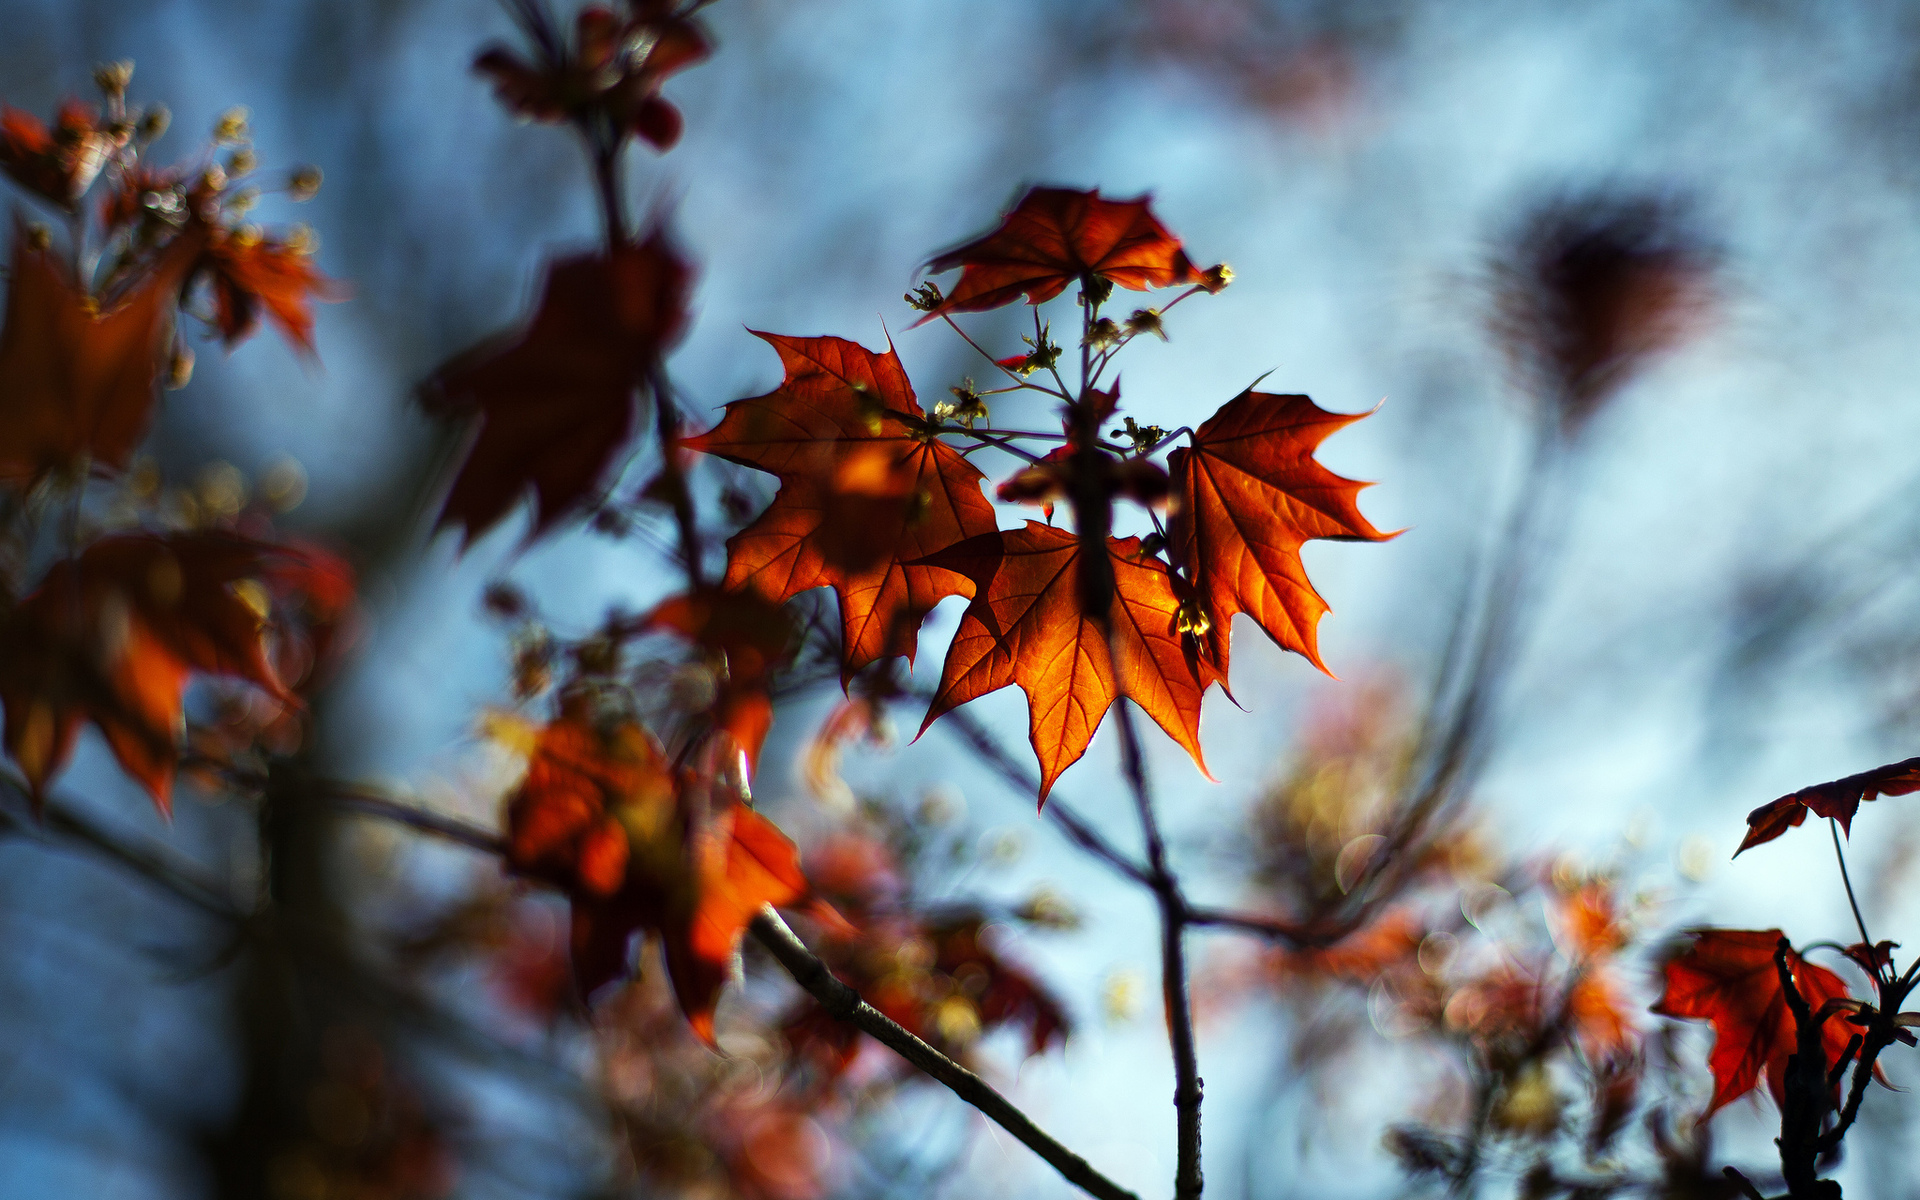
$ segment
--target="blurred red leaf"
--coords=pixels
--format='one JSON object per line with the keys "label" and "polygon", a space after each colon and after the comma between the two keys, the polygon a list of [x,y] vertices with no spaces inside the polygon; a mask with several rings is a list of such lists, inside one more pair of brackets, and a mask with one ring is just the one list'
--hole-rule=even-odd
{"label": "blurred red leaf", "polygon": [[539,733],[525,779],[508,801],[508,864],[515,872],[549,882],[568,892],[572,900],[573,974],[583,996],[626,974],[628,945],[636,931],[659,933],[676,995],[696,1035],[712,1044],[713,1011],[746,926],[764,904],[788,904],[809,894],[795,848],[778,830],[750,809],[735,804],[710,815],[695,811],[649,734],[632,721],[595,722],[583,704],[573,703]]}
{"label": "blurred red leaf", "polygon": [[1181,244],[1150,212],[1147,198],[1121,201],[1104,199],[1097,192],[1035,186],[1026,193],[994,231],[933,259],[928,268],[936,273],[962,267],[964,272],[951,293],[921,321],[948,313],[986,310],[1008,304],[1024,294],[1029,304],[1042,304],[1075,282],[1099,278],[1136,291],[1190,282],[1197,275]]}
{"label": "blurred red leaf", "polygon": [[926,561],[927,556],[995,526],[994,511],[980,490],[981,473],[947,445],[928,435],[925,416],[893,348],[879,354],[837,337],[800,338],[761,333],[780,354],[787,378],[771,394],[730,403],[719,425],[686,445],[779,476],[782,486],[773,503],[754,523],[730,540],[726,587],[748,588],[778,604],[816,586],[833,586],[839,598],[843,630],[843,678],[887,656],[914,657],[919,627],[926,614],[946,596],[971,593],[965,576]]}
{"label": "blurred red leaf", "polygon": [[309,575],[338,579],[313,553],[212,531],[166,536],[134,534],[103,538],[75,559],[63,561],[0,624],[0,700],[5,706],[4,743],[36,795],[68,759],[82,722],[90,720],[99,728],[124,770],[144,786],[163,813],[169,811],[184,687],[194,671],[246,680],[288,705],[298,704],[267,655],[267,614],[259,608],[261,593],[297,594]]}
{"label": "blurred red leaf", "polygon": [[679,14],[677,4],[655,0],[629,4],[626,19],[602,5],[589,5],[578,14],[572,44],[568,48],[541,8],[523,4],[518,11],[536,41],[536,62],[500,45],[489,46],[476,58],[474,69],[490,78],[502,103],[521,117],[542,122],[587,122],[601,114],[617,128],[638,134],[659,150],[669,149],[678,139],[683,124],[678,110],[657,94],[670,76],[707,58],[711,44],[698,24]]}
{"label": "blurred red leaf", "polygon": [[1116,592],[1110,620],[1122,655],[1117,679],[1103,628],[1080,613],[1078,594],[1079,539],[1074,533],[1029,521],[1024,529],[989,533],[958,543],[928,560],[973,579],[976,591],[950,647],[940,684],[920,732],[949,710],[1005,686],[1019,685],[1029,701],[1031,740],[1041,765],[1041,804],[1059,775],[1082,755],[1124,681],[1126,694],[1190,753],[1204,774],[1206,770],[1197,735],[1203,691],[1219,678],[1176,625],[1181,603],[1176,579],[1159,559],[1141,553],[1139,538],[1108,539]]}
{"label": "blurred red leaf", "polygon": [[794,627],[780,607],[748,592],[733,592],[711,589],[668,598],[639,621],[643,628],[672,630],[707,652],[714,668],[716,694],[710,713],[715,728],[729,734],[751,769],[757,768],[759,754],[773,717],[768,689],[773,672],[786,661],[792,649]]}
{"label": "blurred red leaf", "polygon": [[[1664,965],[1665,991],[1651,1011],[1666,1016],[1711,1021],[1716,1037],[1709,1061],[1716,1083],[1708,1115],[1757,1087],[1762,1073],[1777,1104],[1784,1103],[1787,1060],[1796,1050],[1796,1026],[1773,959],[1780,931],[1691,930],[1691,942]],[[1834,972],[1808,962],[1790,949],[1786,958],[1794,983],[1816,1015],[1827,1001],[1849,996],[1847,984]],[[1829,1065],[1844,1052],[1855,1027],[1838,1018],[1829,1018],[1821,1033]]]}
{"label": "blurred red leaf", "polygon": [[200,251],[201,237],[183,234],[114,295],[90,297],[50,248],[36,248],[28,230],[16,225],[4,331],[0,329],[0,479],[28,488],[48,475],[87,464],[123,469],[146,432],[165,372],[178,292]]}
{"label": "blurred red leaf", "polygon": [[422,388],[422,404],[436,415],[477,416],[479,427],[443,504],[438,524],[463,526],[465,544],[503,519],[529,488],[534,492],[533,538],[545,533],[561,517],[588,499],[634,432],[637,392],[647,371],[684,328],[690,269],[658,230],[644,242],[601,255],[577,257],[550,263],[537,312],[524,333],[485,342],[444,365]]}
{"label": "blurred red leaf", "polygon": [[1317,623],[1329,608],[1308,580],[1299,551],[1307,539],[1380,540],[1387,538],[1359,513],[1355,498],[1365,484],[1335,476],[1312,457],[1325,437],[1366,415],[1326,413],[1305,396],[1267,394],[1247,390],[1227,403],[1193,433],[1190,445],[1169,456],[1176,501],[1169,532],[1171,547],[1204,603],[1211,623],[1205,638],[1222,674],[1227,671],[1230,627],[1234,614],[1245,612],[1282,648],[1295,651],[1324,671],[1317,645]]}
{"label": "blurred red leaf", "polygon": [[1836,819],[1850,835],[1850,822],[1863,801],[1871,801],[1882,795],[1906,795],[1920,790],[1920,756],[1828,782],[1814,785],[1779,798],[1752,811],[1747,818],[1749,829],[1736,854],[1779,837],[1788,829],[1802,824],[1809,811],[1819,817]]}

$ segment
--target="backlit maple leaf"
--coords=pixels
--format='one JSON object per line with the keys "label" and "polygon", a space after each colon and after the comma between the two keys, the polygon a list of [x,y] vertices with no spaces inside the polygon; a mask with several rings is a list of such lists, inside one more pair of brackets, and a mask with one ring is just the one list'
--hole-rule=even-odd
{"label": "backlit maple leaf", "polygon": [[123,291],[104,297],[89,296],[50,247],[36,248],[26,229],[16,226],[4,329],[0,331],[0,480],[28,488],[50,474],[86,464],[123,469],[147,429],[165,371],[178,293],[198,254],[201,239],[187,234],[175,239],[148,269],[133,277]]}
{"label": "backlit maple leaf", "polygon": [[688,802],[686,781],[677,778],[649,734],[631,721],[596,721],[581,704],[569,704],[536,738],[527,776],[508,801],[508,864],[517,872],[550,882],[569,892],[573,905],[571,942],[574,974],[583,996],[628,973],[628,948],[634,934],[645,929],[659,934],[676,995],[696,1035],[713,1043],[713,1010],[747,925],[764,904],[788,904],[809,894],[796,849],[778,830],[750,809],[733,804],[711,814]]}
{"label": "backlit maple leaf", "polygon": [[[1665,964],[1665,992],[1651,1011],[1662,1015],[1711,1021],[1716,1036],[1709,1062],[1716,1083],[1708,1115],[1757,1087],[1763,1072],[1776,1104],[1784,1104],[1788,1058],[1796,1051],[1796,1025],[1774,961],[1780,931],[1691,930],[1691,943]],[[1794,982],[1814,1014],[1830,1000],[1847,998],[1847,984],[1834,972],[1808,962],[1790,949],[1786,958]],[[1835,1014],[1821,1028],[1828,1066],[1839,1059],[1856,1028]]]}
{"label": "backlit maple leaf", "polygon": [[0,624],[0,701],[5,707],[4,744],[37,796],[68,758],[84,721],[97,725],[124,770],[147,790],[163,813],[169,810],[184,687],[193,671],[251,682],[284,704],[297,704],[268,655],[262,597],[298,590],[304,578],[335,578],[334,566],[303,565],[313,554],[214,531],[166,536],[131,534],[102,538],[76,558],[61,562]]}
{"label": "backlit maple leaf", "polygon": [[1317,624],[1329,607],[1311,585],[1300,558],[1300,546],[1309,539],[1380,540],[1393,536],[1379,531],[1358,511],[1356,496],[1366,484],[1336,476],[1313,459],[1314,450],[1328,435],[1366,415],[1326,413],[1305,396],[1267,394],[1248,390],[1231,400],[1195,431],[1190,444],[1169,456],[1176,500],[1169,532],[1172,551],[1194,585],[1210,617],[1209,646],[1222,673],[1228,669],[1228,632],[1234,613],[1247,612],[1280,647],[1300,653],[1324,671],[1317,647]]}
{"label": "backlit maple leaf", "polygon": [[928,270],[937,273],[963,266],[963,274],[952,290],[921,322],[952,312],[982,311],[1008,304],[1024,294],[1029,304],[1045,303],[1073,283],[1100,279],[1137,291],[1194,281],[1197,273],[1179,242],[1150,212],[1148,199],[1106,200],[1097,192],[1036,186],[1025,193],[996,230],[932,259]]}
{"label": "backlit maple leaf", "polygon": [[813,587],[832,586],[838,595],[843,626],[843,676],[849,676],[881,658],[914,655],[919,627],[926,614],[946,596],[972,594],[965,576],[926,561],[926,556],[995,527],[993,508],[980,491],[981,473],[950,447],[929,435],[925,416],[893,348],[878,354],[838,337],[801,338],[761,333],[780,354],[787,378],[773,393],[730,403],[720,424],[686,445],[779,476],[782,490],[754,523],[730,540],[725,587],[751,589],[777,604]]}
{"label": "backlit maple leaf", "polygon": [[1139,538],[1107,540],[1116,589],[1110,624],[1121,655],[1117,676],[1103,628],[1081,614],[1078,593],[1079,539],[1075,533],[1029,521],[1024,529],[981,534],[930,557],[930,562],[967,575],[977,588],[949,650],[940,684],[920,732],[945,712],[1002,687],[1018,684],[1030,703],[1030,736],[1041,766],[1041,804],[1060,774],[1081,756],[1121,688],[1206,770],[1197,736],[1203,691],[1219,678],[1176,624],[1182,601],[1174,578],[1160,560],[1142,553]]}
{"label": "backlit maple leaf", "polygon": [[1850,832],[1850,822],[1862,802],[1873,800],[1882,795],[1904,795],[1920,790],[1920,756],[1799,790],[1754,809],[1747,818],[1749,830],[1735,854],[1778,837],[1788,829],[1802,824],[1809,811],[1819,817],[1836,819],[1844,831]]}
{"label": "backlit maple leaf", "polygon": [[535,496],[532,536],[538,536],[591,495],[634,432],[637,391],[647,370],[684,327],[690,269],[657,230],[647,241],[605,254],[576,257],[550,263],[537,312],[524,334],[486,342],[444,365],[422,388],[422,403],[435,414],[478,417],[478,428],[441,509],[439,525],[461,525],[468,543],[504,518],[530,488]]}

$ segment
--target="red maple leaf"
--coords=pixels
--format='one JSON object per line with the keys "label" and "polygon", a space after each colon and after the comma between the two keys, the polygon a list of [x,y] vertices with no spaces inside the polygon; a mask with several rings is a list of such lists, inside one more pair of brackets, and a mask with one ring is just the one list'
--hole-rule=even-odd
{"label": "red maple leaf", "polygon": [[576,702],[539,733],[526,776],[508,802],[508,863],[514,871],[557,885],[571,895],[573,973],[583,996],[628,973],[628,948],[634,934],[644,929],[659,934],[673,988],[695,1034],[712,1044],[713,1010],[746,927],[764,904],[790,904],[809,894],[796,849],[778,830],[750,809],[734,804],[708,815],[687,800],[687,780],[676,777],[649,733],[630,721],[600,722]]}
{"label": "red maple leaf", "polygon": [[1098,192],[1036,186],[1028,190],[995,230],[933,259],[928,270],[937,273],[960,267],[965,268],[954,290],[921,321],[952,312],[981,311],[1011,303],[1024,293],[1029,304],[1045,303],[1073,283],[1100,279],[1137,291],[1195,281],[1196,272],[1178,240],[1151,213],[1147,197],[1121,201],[1103,199]]}
{"label": "red maple leaf", "polygon": [[1355,497],[1366,484],[1338,477],[1313,459],[1314,450],[1328,435],[1366,415],[1326,413],[1305,396],[1265,394],[1247,390],[1227,403],[1193,433],[1190,446],[1174,452],[1169,459],[1176,502],[1169,532],[1171,548],[1207,608],[1209,648],[1222,674],[1228,669],[1228,632],[1233,615],[1245,611],[1281,647],[1301,654],[1324,671],[1317,647],[1317,624],[1328,607],[1309,581],[1298,552],[1309,539],[1381,540],[1395,535],[1379,532],[1358,510]]}
{"label": "red maple leaf", "polygon": [[130,534],[102,538],[75,559],[62,562],[0,624],[0,700],[5,706],[4,743],[37,797],[70,755],[82,722],[93,721],[126,772],[145,787],[163,813],[169,811],[184,687],[194,671],[251,682],[288,706],[297,704],[268,655],[268,614],[260,610],[261,594],[289,596],[311,578],[337,584],[345,569],[308,552],[213,531],[165,536]]}
{"label": "red maple leaf", "polygon": [[1079,538],[1074,533],[1029,521],[1024,529],[981,534],[932,556],[930,562],[968,576],[977,588],[949,650],[940,684],[920,732],[948,710],[1003,687],[1018,684],[1029,701],[1031,740],[1041,765],[1041,804],[1059,775],[1084,753],[1098,725],[1124,685],[1126,693],[1207,771],[1197,736],[1203,691],[1220,678],[1176,626],[1181,603],[1177,580],[1160,560],[1142,553],[1139,538],[1107,540],[1116,590],[1110,621],[1121,656],[1117,676],[1102,626],[1081,614],[1078,596]]}
{"label": "red maple leaf", "polygon": [[123,469],[146,432],[165,370],[179,291],[198,254],[202,239],[189,234],[176,238],[147,269],[132,276],[121,290],[103,297],[89,296],[50,247],[36,247],[26,228],[16,226],[4,330],[0,330],[0,479],[28,488],[48,475],[85,464]]}
{"label": "red maple leaf", "polygon": [[[1667,1016],[1711,1021],[1716,1036],[1709,1062],[1716,1083],[1708,1115],[1755,1088],[1763,1073],[1777,1105],[1784,1102],[1787,1060],[1796,1050],[1796,1025],[1774,959],[1780,931],[1690,930],[1691,943],[1664,964],[1665,992],[1651,1011]],[[1790,948],[1786,957],[1794,983],[1816,1015],[1828,1001],[1849,997],[1848,987],[1838,974],[1806,961]],[[1829,1066],[1843,1054],[1856,1027],[1834,1015],[1822,1027],[1823,1045]]]}
{"label": "red maple leaf", "polygon": [[550,263],[537,312],[524,334],[486,342],[444,365],[422,388],[422,403],[433,414],[477,416],[479,427],[443,504],[438,524],[464,526],[464,545],[503,519],[529,488],[535,493],[532,537],[537,537],[590,496],[633,434],[638,390],[647,371],[685,327],[689,268],[658,231],[641,244]]}
{"label": "red maple leaf", "polygon": [[1749,829],[1736,854],[1779,837],[1788,829],[1802,824],[1809,811],[1819,817],[1836,819],[1850,835],[1850,822],[1862,802],[1874,800],[1882,795],[1906,795],[1920,790],[1920,756],[1796,791],[1754,809],[1747,818]]}
{"label": "red maple leaf", "polygon": [[914,657],[921,621],[943,598],[972,591],[964,575],[927,562],[927,556],[996,526],[992,507],[980,491],[981,472],[933,436],[893,347],[880,354],[838,337],[801,338],[761,333],[780,354],[787,378],[772,393],[731,403],[717,427],[685,443],[690,447],[778,475],[782,486],[773,503],[754,523],[730,540],[725,587],[750,589],[777,604],[813,587],[832,586],[838,595],[843,628],[843,677],[885,657]]}

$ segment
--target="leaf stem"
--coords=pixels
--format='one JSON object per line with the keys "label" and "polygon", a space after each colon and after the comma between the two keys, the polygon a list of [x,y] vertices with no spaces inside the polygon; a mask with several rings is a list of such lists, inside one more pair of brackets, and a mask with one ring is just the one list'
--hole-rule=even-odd
{"label": "leaf stem", "polygon": [[1864,945],[1870,954],[1872,950],[1873,942],[1866,928],[1850,877],[1840,839],[1838,821],[1833,818],[1829,818],[1830,829],[1837,860],[1849,902]]}

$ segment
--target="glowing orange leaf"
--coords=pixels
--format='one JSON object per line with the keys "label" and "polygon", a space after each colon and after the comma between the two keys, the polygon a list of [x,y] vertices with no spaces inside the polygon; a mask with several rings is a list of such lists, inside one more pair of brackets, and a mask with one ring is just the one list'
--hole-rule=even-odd
{"label": "glowing orange leaf", "polygon": [[1309,539],[1380,540],[1387,538],[1360,514],[1355,499],[1365,484],[1336,476],[1312,458],[1324,437],[1366,415],[1326,413],[1305,396],[1264,394],[1248,390],[1227,403],[1194,432],[1190,445],[1169,456],[1176,505],[1169,533],[1172,550],[1193,583],[1210,617],[1209,646],[1222,673],[1228,669],[1228,631],[1234,613],[1247,612],[1280,647],[1295,651],[1325,671],[1317,646],[1317,623],[1329,607],[1311,585],[1300,559],[1300,547]]}
{"label": "glowing orange leaf", "polygon": [[[1776,1104],[1784,1103],[1788,1059],[1796,1050],[1796,1025],[1774,961],[1780,931],[1692,930],[1692,943],[1665,964],[1665,992],[1652,1011],[1666,1016],[1708,1020],[1713,1024],[1715,1039],[1709,1062],[1716,1083],[1708,1115],[1757,1087],[1763,1072]],[[1846,983],[1832,971],[1808,962],[1789,949],[1786,961],[1797,988],[1816,1015],[1827,1001],[1849,996]],[[1821,1033],[1829,1066],[1844,1052],[1856,1027],[1837,1017],[1828,1018]]]}
{"label": "glowing orange leaf", "polygon": [[928,612],[946,596],[971,593],[965,576],[926,561],[926,556],[995,527],[994,511],[979,489],[982,474],[950,447],[926,434],[926,418],[893,349],[880,354],[836,337],[803,338],[758,334],[778,350],[787,377],[775,392],[729,404],[721,424],[686,445],[781,477],[781,490],[764,514],[730,541],[726,587],[748,588],[777,604],[813,587],[832,586],[838,594],[843,627],[843,675],[850,675],[883,657],[914,656],[919,626]]}
{"label": "glowing orange leaf", "polygon": [[1116,592],[1111,620],[1121,656],[1117,678],[1103,629],[1080,613],[1077,595],[1080,542],[1074,533],[1029,521],[1024,529],[981,534],[931,557],[932,562],[973,579],[977,590],[956,634],[922,732],[943,713],[1002,687],[1018,684],[1029,700],[1031,740],[1041,765],[1041,803],[1060,774],[1082,755],[1120,688],[1186,750],[1205,774],[1198,733],[1202,696],[1218,677],[1176,625],[1181,603],[1174,578],[1158,559],[1141,554],[1139,538],[1108,539]]}
{"label": "glowing orange leaf", "polygon": [[178,290],[198,254],[200,238],[186,234],[178,238],[121,293],[99,299],[86,294],[51,248],[36,249],[26,230],[16,227],[4,330],[0,332],[0,480],[23,486],[83,463],[122,469],[145,434],[165,370]]}
{"label": "glowing orange leaf", "polygon": [[272,591],[291,592],[308,574],[331,577],[332,571],[300,566],[306,553],[217,532],[161,536],[138,534],[112,536],[93,543],[78,559],[61,562],[0,624],[0,701],[5,707],[4,741],[7,753],[21,768],[36,796],[69,757],[83,721],[97,725],[124,770],[145,787],[163,813],[169,810],[184,687],[194,671],[246,680],[288,704],[297,704],[266,654],[267,618],[237,586],[252,581]]}
{"label": "glowing orange leaf", "polygon": [[712,1043],[713,1010],[746,927],[764,904],[787,905],[809,894],[793,844],[753,810],[734,804],[708,817],[687,801],[685,781],[676,780],[649,734],[631,721],[595,721],[584,703],[571,703],[539,734],[525,779],[508,802],[508,863],[516,872],[544,880],[568,891],[573,901],[572,948],[575,979],[584,995],[628,973],[628,947],[636,931],[657,932],[676,995],[696,1034]]}

